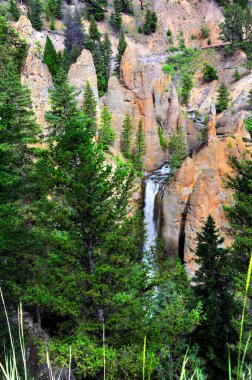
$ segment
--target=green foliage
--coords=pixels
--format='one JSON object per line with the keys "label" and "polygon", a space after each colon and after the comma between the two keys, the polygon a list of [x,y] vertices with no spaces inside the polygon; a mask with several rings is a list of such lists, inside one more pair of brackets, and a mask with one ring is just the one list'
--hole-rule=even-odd
{"label": "green foliage", "polygon": [[20,11],[17,6],[16,1],[17,0],[10,0],[10,5],[9,12],[10,12],[12,16],[14,21],[18,21],[18,20],[20,16]]}
{"label": "green foliage", "polygon": [[88,118],[89,122],[89,126],[95,134],[96,130],[97,122],[97,104],[90,82],[87,82],[85,89],[84,96],[83,112],[86,117]]}
{"label": "green foliage", "polygon": [[123,30],[121,30],[120,33],[119,41],[118,46],[118,50],[116,58],[117,65],[116,66],[116,72],[119,77],[120,74],[120,68],[122,57],[125,51],[127,46],[127,41],[126,43],[125,36]]}
{"label": "green foliage", "polygon": [[55,17],[59,19],[61,19],[62,15],[62,0],[47,0],[47,8],[51,17]]}
{"label": "green foliage", "polygon": [[49,36],[46,37],[46,42],[43,56],[43,60],[47,65],[52,76],[53,77],[55,77],[57,75],[59,68],[58,56],[55,48]]}
{"label": "green foliage", "polygon": [[241,77],[239,72],[238,69],[237,67],[233,75],[234,82],[235,81],[241,80],[240,79]]}
{"label": "green foliage", "polygon": [[204,24],[202,25],[201,26],[200,30],[203,38],[205,39],[209,38],[210,31],[208,26]]}
{"label": "green foliage", "polygon": [[0,259],[3,264],[0,269],[1,283],[7,300],[16,298],[15,285],[17,282],[21,285],[26,276],[26,269],[19,257],[24,257],[31,248],[31,233],[31,227],[33,218],[32,207],[32,201],[36,193],[36,189],[33,168],[36,155],[36,149],[29,144],[35,144],[37,140],[36,136],[39,131],[38,127],[35,121],[29,90],[21,85],[19,74],[17,68],[13,62],[8,62],[1,71],[0,80],[0,176],[0,216],[1,220],[0,225],[0,238],[1,242]]}
{"label": "green foliage", "polygon": [[237,342],[237,335],[232,323],[233,318],[237,318],[238,314],[238,307],[233,292],[232,269],[230,255],[227,249],[222,247],[224,239],[220,237],[219,232],[216,228],[213,218],[209,215],[202,230],[198,235],[198,245],[196,251],[196,263],[200,266],[193,278],[194,285],[193,288],[197,299],[202,302],[205,318],[197,328],[195,334],[195,341],[198,343],[202,357],[206,360],[207,368],[210,378],[217,378],[221,376],[226,379],[228,373],[227,360],[223,361],[223,357],[228,358],[227,345]]}
{"label": "green foliage", "polygon": [[65,27],[64,34],[65,40],[64,38],[65,47],[68,56],[69,64],[74,63],[77,59],[85,45],[86,39],[85,31],[81,19],[80,15],[76,10],[73,14],[68,8],[64,18],[64,23]]}
{"label": "green foliage", "polygon": [[29,0],[28,3],[28,16],[30,20],[33,27],[34,28],[37,30],[41,30],[42,28],[42,6],[40,0]]}
{"label": "green foliage", "polygon": [[92,3],[90,2],[86,2],[85,13],[86,18],[90,21],[93,17],[96,21],[100,21],[104,19],[106,6],[108,5],[107,0],[96,0],[96,1]]}
{"label": "green foliage", "polygon": [[111,14],[110,19],[110,24],[117,30],[121,30],[122,28],[122,4],[121,0],[114,0],[114,10]]}
{"label": "green foliage", "polygon": [[172,135],[168,144],[169,151],[170,155],[170,166],[172,171],[176,170],[180,167],[187,156],[188,154],[187,146],[186,145],[184,131],[183,133],[182,127],[179,127],[177,133],[176,133]]}
{"label": "green foliage", "polygon": [[145,19],[144,23],[143,30],[146,35],[149,35],[156,32],[157,26],[157,22],[158,20],[156,12],[154,11],[147,10],[146,12]]}
{"label": "green foliage", "polygon": [[165,136],[164,136],[162,127],[159,124],[158,126],[158,132],[159,140],[161,148],[165,150],[165,148],[166,150],[168,146]]}
{"label": "green foliage", "polygon": [[230,3],[224,10],[224,22],[220,26],[220,36],[223,42],[228,43],[226,50],[232,53],[238,49],[242,49],[249,53],[250,49],[249,48],[251,39],[252,21],[252,17],[251,8],[248,6],[243,9],[238,3]]}
{"label": "green foliage", "polygon": [[190,72],[186,71],[183,71],[180,80],[180,87],[179,92],[181,96],[181,100],[182,104],[184,104],[188,102],[190,98],[190,94],[193,87],[193,76]]}
{"label": "green foliage", "polygon": [[248,155],[238,159],[232,156],[230,160],[231,165],[235,172],[235,176],[229,176],[227,185],[234,191],[234,205],[232,206],[225,207],[229,221],[231,225],[234,238],[233,250],[236,260],[235,268],[240,271],[243,275],[246,275],[252,248],[252,225],[251,221],[252,215],[252,205],[251,201],[252,195],[251,188],[252,178],[252,164],[251,155]]}
{"label": "green foliage", "polygon": [[208,63],[204,63],[203,74],[203,78],[202,78],[204,82],[209,82],[218,79],[217,70],[212,67],[213,66],[206,64]]}
{"label": "green foliage", "polygon": [[105,93],[107,89],[109,76],[110,72],[110,65],[112,56],[112,52],[111,43],[108,34],[105,34],[104,38],[102,41],[100,32],[99,32],[97,24],[93,16],[90,21],[88,38],[85,47],[91,51],[93,57],[97,75],[98,89],[100,97]]}
{"label": "green foliage", "polygon": [[139,24],[138,29],[138,33],[142,34],[143,32],[142,28]]}
{"label": "green foliage", "polygon": [[27,55],[28,47],[27,43],[22,39],[20,39],[18,35],[3,16],[0,16],[0,47],[1,45],[0,54],[0,71],[6,63],[10,62],[10,61],[14,62],[18,69],[20,69],[24,59]]}
{"label": "green foliage", "polygon": [[122,133],[121,144],[121,148],[123,153],[126,158],[130,158],[131,156],[131,143],[133,128],[132,118],[131,118],[130,114],[127,113],[124,119],[122,127]]}
{"label": "green foliage", "polygon": [[224,111],[228,106],[230,101],[229,92],[227,86],[222,82],[219,87],[217,91],[218,93],[217,98],[216,109],[217,113],[220,113]]}
{"label": "green foliage", "polygon": [[139,171],[141,171],[143,166],[143,161],[142,157],[145,153],[146,146],[145,145],[145,139],[143,127],[143,122],[141,118],[138,125],[138,127],[135,142],[135,148],[133,158],[135,168]]}
{"label": "green foliage", "polygon": [[107,151],[109,150],[109,146],[113,146],[114,142],[116,138],[116,132],[112,129],[111,124],[112,117],[107,107],[103,106],[100,118],[99,140],[102,145],[104,150]]}
{"label": "green foliage", "polygon": [[174,52],[178,51],[178,53],[170,56],[167,61],[166,65],[163,68],[164,72],[168,73],[169,75],[174,76],[175,73],[179,74],[180,78],[178,92],[179,92],[182,103],[188,102],[190,95],[191,90],[193,87],[193,73],[195,68],[195,64],[199,56],[199,54],[197,50],[193,48],[187,48],[183,47],[181,52],[178,48],[170,48],[169,51]]}
{"label": "green foliage", "polygon": [[172,64],[168,63],[163,66],[163,70],[164,72],[172,77],[173,77],[173,76],[175,72],[175,71]]}

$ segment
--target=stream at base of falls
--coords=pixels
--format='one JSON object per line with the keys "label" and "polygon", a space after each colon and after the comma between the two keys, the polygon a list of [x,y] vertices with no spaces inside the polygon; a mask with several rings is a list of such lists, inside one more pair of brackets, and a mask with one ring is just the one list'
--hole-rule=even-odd
{"label": "stream at base of falls", "polygon": [[169,177],[170,171],[169,163],[165,163],[160,169],[146,175],[144,179],[144,207],[143,211],[146,234],[145,240],[143,248],[144,255],[143,256],[143,262],[148,263],[150,267],[150,278],[156,270],[157,266],[156,259],[152,253],[152,250],[155,249],[156,241],[159,236],[161,225],[161,202],[164,190]]}

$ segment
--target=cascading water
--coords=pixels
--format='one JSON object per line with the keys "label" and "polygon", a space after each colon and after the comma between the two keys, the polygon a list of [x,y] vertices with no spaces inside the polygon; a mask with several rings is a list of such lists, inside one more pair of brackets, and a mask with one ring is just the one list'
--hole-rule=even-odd
{"label": "cascading water", "polygon": [[146,176],[144,180],[145,184],[144,203],[144,219],[146,231],[146,236],[143,249],[144,253],[143,261],[147,263],[148,261],[151,268],[151,272],[155,271],[156,263],[155,258],[151,256],[152,248],[155,248],[156,240],[158,237],[160,230],[161,208],[161,201],[166,181],[170,172],[170,166],[166,163],[159,169]]}

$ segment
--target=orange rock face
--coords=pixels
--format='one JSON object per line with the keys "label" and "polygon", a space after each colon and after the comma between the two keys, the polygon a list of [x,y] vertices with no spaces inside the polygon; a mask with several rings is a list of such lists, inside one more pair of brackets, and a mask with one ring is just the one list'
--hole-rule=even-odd
{"label": "orange rock face", "polygon": [[240,155],[240,152],[245,151],[245,145],[242,139],[238,136],[235,138],[230,138],[218,139],[202,149],[192,158],[188,158],[176,174],[172,181],[165,191],[163,201],[164,220],[163,233],[167,248],[169,253],[178,253],[183,254],[188,273],[192,275],[196,267],[194,260],[197,243],[197,233],[202,227],[208,215],[212,215],[221,233],[225,238],[225,244],[228,245],[231,241],[229,234],[229,226],[222,206],[232,203],[232,193],[225,185],[228,174],[232,174],[232,170],[229,164],[229,159],[230,155]]}

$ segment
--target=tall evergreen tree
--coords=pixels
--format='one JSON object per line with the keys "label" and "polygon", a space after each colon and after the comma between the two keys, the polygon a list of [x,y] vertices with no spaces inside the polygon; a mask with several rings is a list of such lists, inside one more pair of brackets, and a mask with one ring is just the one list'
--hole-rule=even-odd
{"label": "tall evergreen tree", "polygon": [[42,6],[40,0],[29,0],[28,5],[28,16],[30,20],[33,27],[37,30],[41,30],[42,26]]}
{"label": "tall evergreen tree", "polygon": [[228,106],[230,101],[229,92],[227,86],[222,82],[219,87],[218,90],[217,101],[216,105],[216,109],[217,113],[220,113],[224,111]]}
{"label": "tall evergreen tree", "polygon": [[146,35],[150,35],[150,34],[155,32],[157,27],[157,21],[158,21],[157,17],[156,12],[152,11],[151,12],[148,8],[147,11],[145,15],[145,19],[143,28],[144,32]]}
{"label": "tall evergreen tree", "polygon": [[10,26],[6,19],[2,16],[0,16],[0,47],[1,45],[0,54],[0,72],[7,62],[14,61],[19,70],[23,61],[26,56],[28,50],[28,46],[25,41],[20,39],[16,31],[12,28]]}
{"label": "tall evergreen tree", "polygon": [[83,109],[84,115],[88,117],[89,119],[89,124],[93,131],[94,132],[96,131],[97,119],[97,104],[90,82],[87,82],[85,89],[84,96],[84,100]]}
{"label": "tall evergreen tree", "polygon": [[102,42],[102,46],[101,46],[103,61],[104,69],[105,73],[104,74],[106,78],[106,85],[105,92],[107,89],[107,85],[109,78],[111,64],[112,54],[112,47],[110,39],[108,34],[106,33]]}
{"label": "tall evergreen tree", "polygon": [[29,90],[21,85],[19,74],[14,63],[8,62],[1,71],[0,80],[0,220],[0,234],[1,246],[0,250],[1,270],[0,269],[1,283],[7,300],[14,300],[17,296],[16,289],[18,284],[22,286],[25,280],[27,274],[23,259],[26,254],[31,248],[35,241],[31,242],[30,230],[33,223],[32,210],[32,202],[36,193],[36,188],[33,173],[34,161],[36,149],[31,146],[38,141],[36,136],[39,131],[38,127],[35,121]]}
{"label": "tall evergreen tree", "polygon": [[57,73],[59,68],[58,55],[54,46],[49,36],[46,37],[46,42],[44,51],[43,60],[47,65],[52,76],[55,77]]}
{"label": "tall evergreen tree", "polygon": [[65,46],[69,57],[70,63],[73,63],[77,59],[81,52],[84,47],[86,38],[85,35],[84,27],[83,27],[79,13],[76,10],[74,14],[73,14],[68,10],[66,13],[64,20],[65,30]]}
{"label": "tall evergreen tree", "polygon": [[143,128],[143,125],[142,118],[139,122],[135,142],[135,148],[134,155],[133,157],[136,169],[142,170],[143,162],[142,156],[144,155],[146,146],[145,145],[145,140]]}
{"label": "tall evergreen tree", "polygon": [[198,300],[202,302],[205,319],[198,327],[195,334],[195,339],[200,348],[200,353],[207,363],[207,369],[211,378],[220,379],[227,376],[228,370],[228,359],[227,344],[236,342],[237,337],[231,320],[237,315],[237,306],[232,292],[233,287],[232,270],[230,264],[230,256],[228,250],[222,247],[224,240],[219,234],[213,218],[209,215],[202,230],[198,235],[198,245],[196,251],[196,263],[200,266],[193,278],[194,286],[193,288]]}
{"label": "tall evergreen tree", "polygon": [[[133,179],[133,172],[121,164],[115,169],[106,164],[101,145],[95,142],[91,119],[84,116],[77,106],[77,102],[73,90],[67,82],[58,77],[55,83],[55,87],[51,92],[51,110],[47,116],[50,132],[48,153],[45,158],[44,169],[46,173],[51,172],[50,183],[52,200],[49,202],[53,218],[57,218],[53,234],[58,240],[58,245],[49,251],[45,261],[48,265],[47,269],[49,282],[38,267],[44,264],[40,261],[36,266],[35,270],[42,282],[39,286],[43,289],[43,282],[47,280],[46,285],[48,296],[43,299],[44,305],[49,309],[51,293],[55,294],[55,299],[51,301],[55,312],[62,306],[62,295],[57,293],[57,288],[65,286],[66,290],[62,289],[66,303],[73,301],[71,310],[60,310],[62,314],[71,312],[74,319],[73,328],[77,330],[76,321],[85,334],[91,334],[92,339],[100,339],[101,323],[106,323],[110,343],[122,339],[122,331],[129,329],[123,340],[131,333],[132,323],[139,324],[138,318],[141,311],[134,300],[132,285],[144,275],[139,271],[140,245],[134,249],[129,238],[128,231],[134,234],[131,223],[127,222],[129,189]],[[60,260],[61,256],[66,257],[66,252],[68,256],[67,264],[61,261],[62,273],[69,272],[64,281],[55,287],[57,274],[53,265],[53,260]],[[74,293],[69,294],[68,286],[76,288]],[[39,301],[40,293],[32,291]],[[133,317],[131,322],[128,317],[128,313]],[[68,265],[73,268],[69,271]],[[74,279],[71,273],[75,273]],[[132,315],[133,309],[136,314]]]}
{"label": "tall evergreen tree", "polygon": [[116,132],[112,129],[111,124],[112,116],[108,110],[108,108],[104,106],[101,113],[100,122],[99,140],[102,145],[104,150],[107,151],[109,148],[109,146],[113,146],[116,136]]}
{"label": "tall evergreen tree", "polygon": [[127,45],[127,42],[126,42],[123,30],[121,30],[120,33],[119,41],[118,46],[118,50],[116,58],[116,71],[119,76],[120,74],[120,67],[123,54],[126,49]]}
{"label": "tall evergreen tree", "polygon": [[133,129],[133,125],[131,116],[127,113],[124,119],[122,129],[121,147],[123,153],[126,158],[130,158],[131,154],[131,149],[130,151],[131,146],[131,142]]}
{"label": "tall evergreen tree", "polygon": [[113,27],[117,30],[121,30],[122,26],[122,4],[121,0],[114,0],[114,10],[111,14],[110,22]]}
{"label": "tall evergreen tree", "polygon": [[178,131],[172,135],[168,144],[169,151],[170,155],[170,164],[171,170],[175,171],[176,170],[180,167],[188,155],[188,151],[183,130],[181,126],[179,126]]}
{"label": "tall evergreen tree", "polygon": [[62,0],[48,0],[47,5],[49,11],[51,15],[59,19],[61,19],[62,15]]}
{"label": "tall evergreen tree", "polygon": [[89,28],[88,38],[86,43],[85,45],[87,49],[88,49],[94,54],[96,49],[99,49],[101,41],[101,33],[99,32],[97,24],[94,17],[92,17],[90,21]]}
{"label": "tall evergreen tree", "polygon": [[225,207],[229,221],[231,225],[234,238],[233,248],[234,266],[244,277],[247,273],[250,257],[252,250],[252,155],[248,155],[238,159],[235,157],[231,157],[230,162],[235,172],[235,176],[229,176],[227,185],[234,191],[234,205],[232,206]]}
{"label": "tall evergreen tree", "polygon": [[232,52],[238,48],[240,48],[243,42],[244,35],[243,30],[244,16],[243,11],[240,5],[236,3],[230,3],[224,10],[224,22],[220,26],[220,36],[223,42],[229,43],[228,49]]}
{"label": "tall evergreen tree", "polygon": [[18,7],[17,8],[16,0],[10,0],[10,6],[9,10],[12,16],[14,21],[18,21],[18,20],[20,16],[20,11]]}

